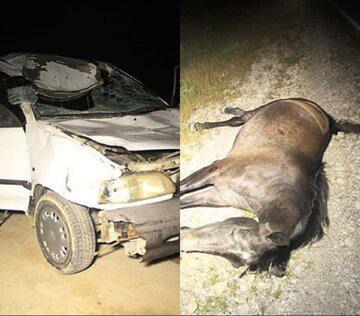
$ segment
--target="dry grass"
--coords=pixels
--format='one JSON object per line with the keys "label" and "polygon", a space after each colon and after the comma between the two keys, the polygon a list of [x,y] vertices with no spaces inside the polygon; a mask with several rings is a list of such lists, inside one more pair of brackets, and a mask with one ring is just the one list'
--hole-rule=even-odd
{"label": "dry grass", "polygon": [[[181,146],[186,145],[192,141],[192,136],[188,129],[188,122],[194,110],[207,107],[211,103],[223,103],[230,98],[237,97],[233,95],[236,87],[242,84],[252,64],[258,56],[258,51],[272,41],[279,39],[273,37],[275,33],[277,37],[288,35],[274,32],[274,29],[283,28],[282,19],[278,16],[273,18],[274,9],[278,13],[283,5],[284,1],[272,1],[270,5],[263,1],[239,1],[237,5],[230,1],[212,2],[195,1],[191,2],[183,1],[181,20],[181,38],[180,45],[181,67],[181,83],[180,87],[181,109]],[[287,10],[283,14],[295,14],[287,11],[299,11],[297,0],[289,0],[287,4]],[[296,57],[288,57],[284,62],[292,63],[296,62]],[[267,16],[267,20],[259,19],[259,16]],[[288,25],[287,30],[293,26]],[[259,15],[260,11],[265,13]],[[292,1],[293,5],[288,4]]]}
{"label": "dry grass", "polygon": [[[181,25],[181,71],[180,75],[181,81],[180,89],[181,107],[181,145],[185,145],[191,141],[192,136],[189,132],[187,124],[192,112],[197,109],[206,107],[209,103],[222,102],[231,96],[231,89],[234,82],[241,82],[249,69],[255,56],[254,52],[261,44],[257,41],[252,40],[249,35],[257,32],[257,28],[251,29],[251,25],[247,24],[248,17],[244,11],[231,12],[233,16],[238,15],[239,19],[226,19],[222,16],[216,14],[216,8],[206,8],[202,7],[192,12],[190,17],[186,15],[186,7],[183,11]],[[225,12],[227,8],[222,8]]]}

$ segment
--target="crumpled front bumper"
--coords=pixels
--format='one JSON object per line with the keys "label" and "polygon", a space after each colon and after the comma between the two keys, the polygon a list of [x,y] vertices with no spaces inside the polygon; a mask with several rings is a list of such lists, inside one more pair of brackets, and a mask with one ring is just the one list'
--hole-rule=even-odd
{"label": "crumpled front bumper", "polygon": [[[128,222],[133,224],[138,236],[146,241],[145,253],[141,261],[151,261],[177,253],[180,251],[180,240],[179,242],[180,227],[179,196],[174,196],[172,199],[156,203],[108,211],[101,211],[101,217],[103,217],[110,222]],[[175,240],[170,241],[166,241],[171,238]]]}

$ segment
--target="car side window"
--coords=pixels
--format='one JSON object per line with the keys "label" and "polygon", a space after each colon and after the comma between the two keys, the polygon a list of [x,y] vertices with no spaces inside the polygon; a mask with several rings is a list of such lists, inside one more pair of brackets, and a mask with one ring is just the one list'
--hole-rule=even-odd
{"label": "car side window", "polygon": [[[21,113],[17,107],[18,106],[11,105],[7,105],[4,103],[0,101],[0,128],[17,127],[21,127],[23,126],[25,122],[25,118],[22,112]],[[12,107],[13,109],[10,108]]]}

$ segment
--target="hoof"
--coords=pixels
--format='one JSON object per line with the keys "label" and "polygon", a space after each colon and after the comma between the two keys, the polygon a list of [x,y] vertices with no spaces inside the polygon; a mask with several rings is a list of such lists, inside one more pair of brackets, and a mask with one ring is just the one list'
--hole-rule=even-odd
{"label": "hoof", "polygon": [[201,127],[201,123],[195,122],[197,123],[190,123],[189,126],[189,130],[192,132],[196,132],[201,130],[202,129]]}
{"label": "hoof", "polygon": [[226,114],[230,114],[234,115],[239,116],[243,115],[246,111],[243,110],[237,107],[226,106],[221,109],[221,113]]}
{"label": "hoof", "polygon": [[231,107],[229,106],[225,106],[221,108],[220,112],[223,114],[229,114],[231,111]]}

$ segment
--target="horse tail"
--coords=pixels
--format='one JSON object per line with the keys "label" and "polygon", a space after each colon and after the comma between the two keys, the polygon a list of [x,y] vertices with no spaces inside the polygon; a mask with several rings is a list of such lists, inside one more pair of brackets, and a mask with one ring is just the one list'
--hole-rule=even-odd
{"label": "horse tail", "polygon": [[351,133],[360,134],[360,124],[347,121],[337,121],[333,119],[331,119],[331,130],[332,134],[337,135],[338,132]]}

